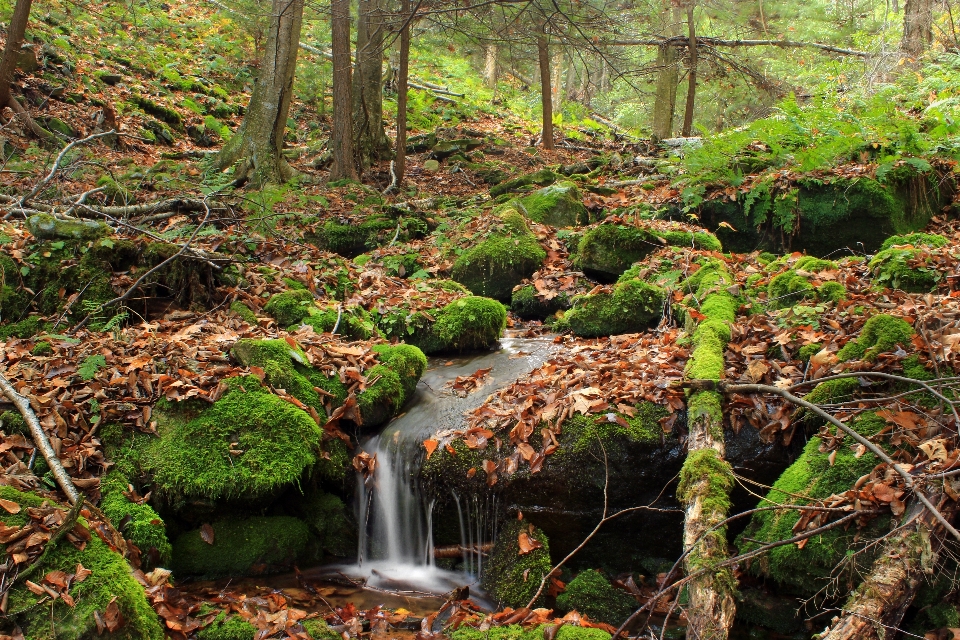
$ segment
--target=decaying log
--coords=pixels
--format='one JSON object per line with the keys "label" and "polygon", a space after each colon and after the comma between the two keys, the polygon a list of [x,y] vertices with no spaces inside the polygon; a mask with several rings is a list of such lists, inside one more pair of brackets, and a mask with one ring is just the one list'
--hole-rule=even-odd
{"label": "decaying log", "polygon": [[[894,636],[918,589],[934,571],[938,556],[947,532],[931,510],[918,501],[914,501],[914,505],[908,512],[905,525],[888,540],[871,570],[843,608],[843,616],[835,621],[820,636],[822,640],[881,640]],[[940,491],[930,491],[926,497],[932,504],[939,504],[939,512],[951,519],[957,511],[957,503],[952,500],[944,500]]]}
{"label": "decaying log", "polygon": [[476,554],[478,553],[486,555],[493,549],[493,543],[483,543],[464,546],[460,545],[454,545],[442,547],[438,547],[434,549],[434,558],[439,559],[453,559],[460,558],[465,554]]}

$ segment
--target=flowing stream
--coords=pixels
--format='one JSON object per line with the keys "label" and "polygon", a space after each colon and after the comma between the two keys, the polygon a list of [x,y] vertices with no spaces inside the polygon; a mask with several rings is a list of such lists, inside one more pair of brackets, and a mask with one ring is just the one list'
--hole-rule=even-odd
{"label": "flowing stream", "polygon": [[[360,531],[357,564],[339,568],[344,574],[365,579],[370,586],[387,589],[403,589],[439,595],[468,584],[475,591],[482,568],[483,554],[463,552],[461,573],[437,568],[434,557],[432,512],[434,504],[426,498],[415,477],[425,451],[422,442],[437,431],[461,427],[464,413],[478,407],[490,394],[546,361],[556,349],[551,337],[527,338],[506,337],[498,350],[452,358],[432,358],[406,411],[395,419],[379,434],[362,443],[363,450],[376,457],[376,467],[372,478],[359,478],[355,508]],[[452,494],[459,516],[462,548],[473,549],[494,539],[498,504],[493,496],[460,496]],[[486,368],[491,368],[481,387],[462,398],[445,386],[448,382]]]}

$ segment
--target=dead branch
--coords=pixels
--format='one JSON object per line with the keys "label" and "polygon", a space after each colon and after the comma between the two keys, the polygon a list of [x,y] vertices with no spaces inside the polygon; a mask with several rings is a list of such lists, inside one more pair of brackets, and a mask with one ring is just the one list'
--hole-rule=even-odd
{"label": "dead branch", "polygon": [[75,147],[82,144],[104,137],[117,134],[115,130],[101,133],[93,134],[84,138],[75,140],[66,145],[60,152],[56,158],[53,165],[48,173],[27,195],[20,199],[20,205],[22,206],[26,204],[53,179],[59,169],[62,162],[67,153]]}
{"label": "dead branch", "polygon": [[898,473],[903,480],[905,485],[953,537],[960,541],[960,532],[949,523],[940,512],[917,487],[912,476],[908,473],[878,446],[818,406],[791,394],[788,390],[770,385],[725,383],[721,381],[701,380],[694,380],[687,383],[688,388],[702,390],[714,390],[724,393],[771,393],[782,397],[795,405],[803,407],[829,422],[864,446]]}
{"label": "dead branch", "polygon": [[[730,48],[764,46],[772,46],[782,48],[811,48],[838,54],[865,58],[874,55],[869,52],[842,48],[831,45],[811,42],[784,40],[730,40],[707,36],[697,36],[696,41],[698,47],[704,45],[716,47],[726,47]],[[677,35],[672,37],[630,40],[617,40],[600,43],[604,46],[666,46],[683,47],[689,45],[689,37]]]}
{"label": "dead branch", "polygon": [[43,140],[52,142],[57,138],[49,131],[41,127],[36,122],[19,102],[15,97],[11,96],[8,105],[20,119],[31,131],[34,135]]}
{"label": "dead branch", "polygon": [[462,545],[456,545],[434,548],[434,558],[439,559],[453,559],[462,557],[465,554],[476,554],[478,553],[486,555],[493,549],[493,543],[483,543],[464,546]]}
{"label": "dead branch", "polygon": [[59,459],[31,406],[28,398],[18,393],[8,380],[0,373],[0,390],[17,408],[29,427],[34,444],[41,453],[58,485],[68,498],[72,505],[82,501],[80,494]]}

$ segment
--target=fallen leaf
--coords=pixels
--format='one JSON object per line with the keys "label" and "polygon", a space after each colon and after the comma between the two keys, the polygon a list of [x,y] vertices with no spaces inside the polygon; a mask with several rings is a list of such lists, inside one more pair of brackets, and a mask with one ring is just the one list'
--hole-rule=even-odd
{"label": "fallen leaf", "polygon": [[200,535],[202,540],[206,543],[210,545],[214,545],[215,536],[213,527],[208,523],[203,523],[200,529]]}

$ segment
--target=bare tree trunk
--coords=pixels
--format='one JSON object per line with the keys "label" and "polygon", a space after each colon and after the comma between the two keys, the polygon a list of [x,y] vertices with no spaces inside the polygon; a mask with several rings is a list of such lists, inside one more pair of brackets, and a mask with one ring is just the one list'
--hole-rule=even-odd
{"label": "bare tree trunk", "polygon": [[11,97],[11,86],[13,75],[17,65],[20,52],[23,42],[31,8],[32,0],[17,0],[14,8],[14,12],[7,33],[7,37],[2,59],[0,63],[0,106],[7,105]]}
{"label": "bare tree trunk", "polygon": [[[913,601],[918,589],[933,572],[945,533],[944,528],[918,501],[908,513],[907,520],[917,517],[916,524],[903,529],[886,542],[869,575],[865,578],[843,609],[843,616],[822,636],[822,640],[880,640],[894,636],[907,609]],[[950,520],[956,512],[957,503],[951,500],[943,501],[943,495],[926,495],[933,504],[944,502],[937,507]]]}
{"label": "bare tree trunk", "polygon": [[484,76],[486,87],[493,89],[496,87],[497,79],[497,62],[498,50],[497,45],[492,43],[485,45],[485,53]]}
{"label": "bare tree trunk", "polygon": [[221,151],[215,162],[221,170],[236,165],[235,175],[238,181],[249,181],[257,187],[267,183],[281,183],[291,178],[295,173],[283,157],[283,143],[292,94],[304,4],[304,0],[272,0],[271,22],[260,72],[243,121],[239,129]]}
{"label": "bare tree trunk", "polygon": [[601,73],[599,83],[599,92],[602,93],[610,90],[611,81],[610,83],[609,65],[606,59],[602,57],[601,62]]}
{"label": "bare tree trunk", "polygon": [[575,59],[572,54],[568,54],[567,58],[566,79],[564,93],[565,100],[574,100],[576,97],[576,81],[577,73]]}
{"label": "bare tree trunk", "polygon": [[332,59],[333,73],[333,123],[331,141],[333,159],[330,180],[356,179],[357,175],[355,166],[352,139],[351,86],[350,33],[350,0],[331,0]]}
{"label": "bare tree trunk", "polygon": [[354,75],[352,88],[353,112],[354,149],[360,168],[366,168],[389,153],[391,146],[383,125],[382,94],[382,56],[384,25],[383,12],[378,0],[360,0]]}
{"label": "bare tree trunk", "polygon": [[932,41],[933,9],[933,0],[907,0],[904,7],[904,27],[901,48],[908,56],[916,58],[923,54],[929,47]]}
{"label": "bare tree trunk", "polygon": [[694,15],[696,4],[695,0],[689,3],[687,10],[688,35],[689,39],[689,52],[688,89],[686,99],[684,118],[681,135],[685,137],[690,136],[692,128],[695,104],[697,75],[698,51],[695,28]]}
{"label": "bare tree trunk", "polygon": [[537,44],[541,82],[542,106],[542,145],[544,149],[554,149],[552,118],[553,114],[550,61],[548,43],[545,33],[537,36]]}
{"label": "bare tree trunk", "polygon": [[[410,39],[410,25],[408,21],[403,27],[400,38],[399,67],[397,86],[397,126],[396,147],[395,172],[398,189],[402,184],[405,172],[406,144],[406,126]],[[409,20],[411,11],[410,0],[402,0],[401,9],[401,20]]]}
{"label": "bare tree trunk", "polygon": [[[679,74],[676,48],[671,46],[659,46],[656,64],[658,70],[653,117],[652,138],[656,141],[671,137],[673,132],[673,122],[675,113],[677,88],[679,81]],[[666,13],[671,24],[667,31],[668,35],[676,35],[679,18],[677,7],[673,9],[671,17],[670,3],[666,3]]]}

